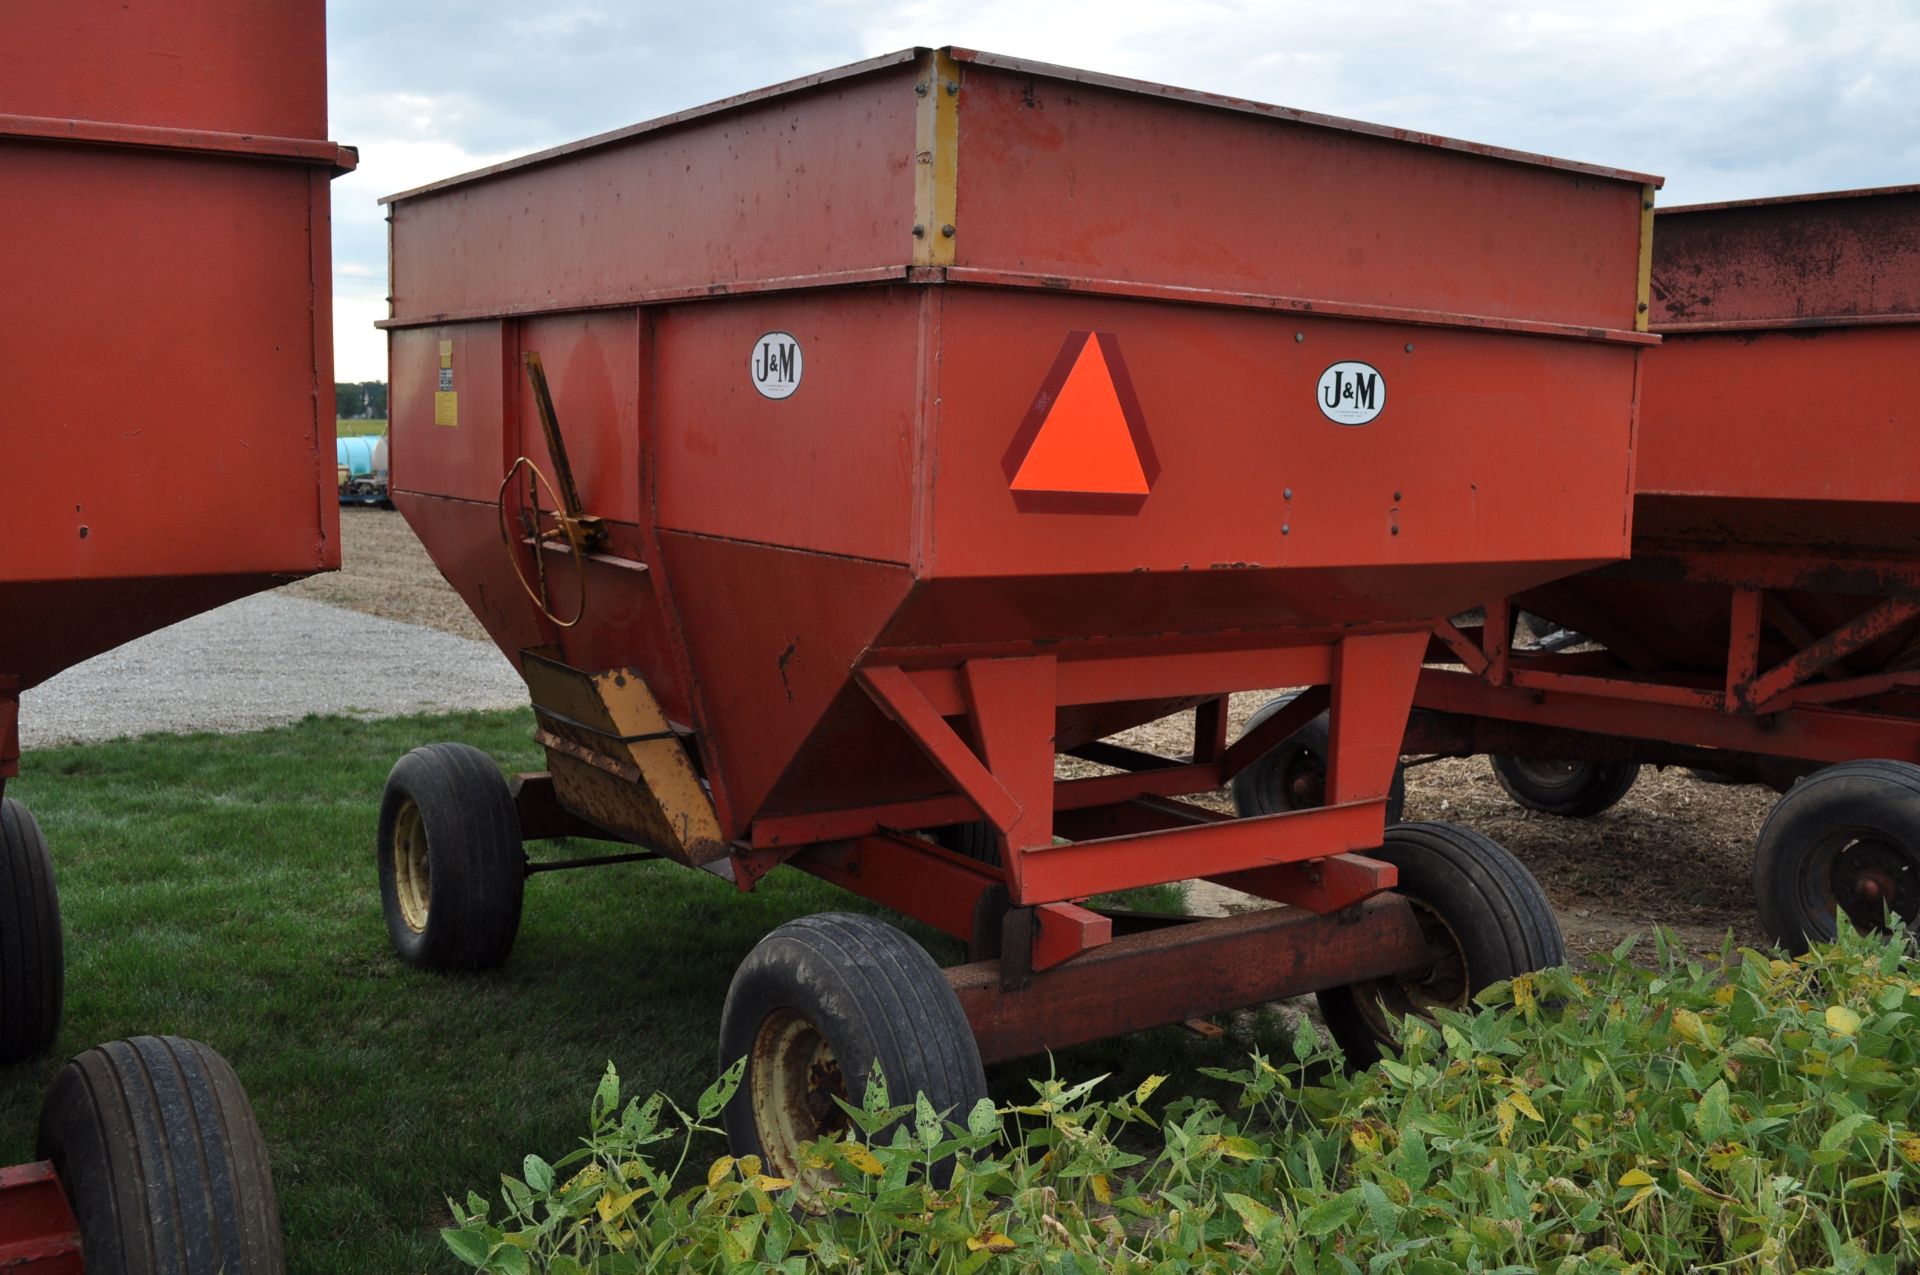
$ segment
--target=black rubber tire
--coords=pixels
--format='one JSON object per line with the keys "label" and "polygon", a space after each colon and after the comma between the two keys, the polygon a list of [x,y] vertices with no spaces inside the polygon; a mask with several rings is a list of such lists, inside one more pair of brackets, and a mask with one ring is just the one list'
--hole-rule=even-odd
{"label": "black rubber tire", "polygon": [[[517,810],[504,775],[487,753],[460,743],[436,743],[417,748],[400,759],[391,772],[381,804],[377,850],[380,887],[390,940],[400,957],[419,967],[442,971],[491,969],[504,963],[513,948],[521,914],[527,866]],[[403,882],[395,844],[413,845],[416,834],[424,838],[426,891],[415,891],[419,869],[414,868]]]}
{"label": "black rubber tire", "polygon": [[982,819],[968,823],[944,826],[925,834],[942,847],[989,866],[997,867],[1001,864],[997,835],[992,825]]}
{"label": "black rubber tire", "polygon": [[[1589,817],[1602,813],[1623,799],[1636,781],[1641,768],[1634,762],[1555,762],[1493,754],[1489,758],[1496,779],[1514,801],[1526,809],[1566,817]],[[1545,766],[1567,767],[1563,776],[1545,773]]]}
{"label": "black rubber tire", "polygon": [[[1234,805],[1240,816],[1266,815],[1323,805],[1331,725],[1327,714],[1320,714],[1235,776],[1229,784]],[[1405,765],[1396,766],[1388,795],[1385,820],[1389,826],[1402,821],[1405,802]],[[1244,730],[1250,732],[1295,699],[1299,691],[1276,696],[1250,717]]]}
{"label": "black rubber tire", "polygon": [[[858,1107],[877,1058],[893,1105],[910,1103],[921,1093],[945,1119],[963,1123],[987,1088],[974,1034],[943,972],[924,949],[897,928],[869,916],[839,912],[812,915],[784,924],[761,940],[738,967],[726,997],[720,1031],[721,1068],[748,1059],[741,1085],[722,1113],[733,1155],[758,1155],[779,1176],[800,1177],[786,1148],[844,1127],[844,1116],[825,1096],[836,1092]],[[828,1075],[828,1083],[812,1089],[809,1113],[793,1118],[790,1133],[764,1130],[756,1113],[756,1097],[770,1104],[779,1072],[771,1059],[782,1052],[767,1042],[798,1020],[826,1044],[833,1066],[806,1068],[810,1082]],[[889,1129],[871,1139],[882,1144],[892,1137]]]}
{"label": "black rubber tire", "polygon": [[[1920,766],[1890,760],[1863,760],[1830,765],[1799,781],[1777,802],[1758,835],[1754,860],[1754,885],[1759,915],[1765,927],[1788,952],[1801,953],[1813,942],[1831,941],[1837,933],[1837,911],[1846,902],[1849,918],[1859,930],[1883,928],[1886,909],[1903,917],[1911,933],[1920,923]],[[1878,903],[1861,889],[1871,879]]]}
{"label": "black rubber tire", "polygon": [[0,1064],[10,1064],[44,1054],[58,1038],[63,1009],[64,955],[57,887],[46,843],[34,818],[20,802],[0,798]]}
{"label": "black rubber tire", "polygon": [[1466,1009],[1473,995],[1493,983],[1568,960],[1563,936],[1547,896],[1530,872],[1496,841],[1469,829],[1447,823],[1418,822],[1389,827],[1383,847],[1366,853],[1395,865],[1400,872],[1396,892],[1414,903],[1436,951],[1435,968],[1418,981],[1384,980],[1321,991],[1318,998],[1328,1030],[1355,1070],[1372,1066],[1392,1047],[1391,1016],[1433,1004]]}
{"label": "black rubber tire", "polygon": [[95,1047],[73,1058],[55,1077],[41,1110],[37,1154],[52,1162],[78,1220],[87,1271],[109,1275],[280,1275],[285,1269],[279,1218],[264,1141],[243,1089],[228,1064],[211,1047],[178,1037],[140,1036]]}

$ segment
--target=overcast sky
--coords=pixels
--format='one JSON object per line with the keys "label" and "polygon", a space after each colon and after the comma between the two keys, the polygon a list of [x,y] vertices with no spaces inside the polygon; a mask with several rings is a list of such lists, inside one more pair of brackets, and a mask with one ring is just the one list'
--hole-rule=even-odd
{"label": "overcast sky", "polygon": [[385,379],[385,341],[371,324],[384,315],[385,239],[377,197],[535,150],[898,48],[957,44],[1664,175],[1664,205],[1920,181],[1920,5],[1910,0],[1601,0],[1582,4],[1495,0],[1188,0],[1184,3],[932,0],[651,3],[604,0],[328,0],[331,136],[360,149],[360,170],[334,183],[336,374],[342,380]]}

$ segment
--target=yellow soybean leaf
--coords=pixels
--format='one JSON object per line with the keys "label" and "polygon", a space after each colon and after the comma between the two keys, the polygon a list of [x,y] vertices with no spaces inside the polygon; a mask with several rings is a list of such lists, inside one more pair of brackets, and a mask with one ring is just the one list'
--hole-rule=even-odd
{"label": "yellow soybean leaf", "polygon": [[601,1222],[609,1222],[629,1209],[635,1201],[647,1191],[646,1186],[635,1190],[617,1195],[609,1193],[601,1194],[596,1205]]}
{"label": "yellow soybean leaf", "polygon": [[723,1155],[711,1164],[707,1173],[707,1184],[709,1188],[716,1186],[732,1169],[735,1163],[734,1157]]}
{"label": "yellow soybean leaf", "polygon": [[1697,1012],[1686,1009],[1679,1009],[1674,1012],[1673,1018],[1676,1031],[1685,1039],[1698,1043],[1711,1043],[1707,1028]]}
{"label": "yellow soybean leaf", "polygon": [[752,1178],[760,1175],[762,1171],[762,1162],[759,1156],[749,1154],[738,1159],[737,1163],[743,1178]]}
{"label": "yellow soybean leaf", "polygon": [[844,1158],[858,1170],[872,1176],[881,1176],[884,1171],[880,1163],[865,1146],[858,1143],[845,1143],[842,1149]]}
{"label": "yellow soybean leaf", "polygon": [[1351,1131],[1349,1136],[1351,1144],[1357,1152],[1368,1155],[1379,1150],[1380,1142],[1377,1133],[1367,1125],[1357,1125]]}
{"label": "yellow soybean leaf", "polygon": [[1112,1200],[1111,1188],[1107,1178],[1103,1175],[1095,1174],[1090,1177],[1090,1185],[1095,1198],[1100,1203],[1104,1205],[1111,1204]]}
{"label": "yellow soybean leaf", "polygon": [[1524,973],[1513,978],[1510,983],[1515,1008],[1524,1014],[1533,1010],[1537,1004],[1532,975]]}
{"label": "yellow soybean leaf", "polygon": [[977,1252],[984,1250],[993,1253],[1003,1253],[1012,1252],[1017,1246],[1009,1237],[1001,1233],[989,1230],[967,1240],[968,1250]]}
{"label": "yellow soybean leaf", "polygon": [[1246,1137],[1234,1136],[1222,1139],[1221,1152],[1223,1156],[1241,1160],[1253,1160],[1260,1156],[1259,1146]]}
{"label": "yellow soybean leaf", "polygon": [[1148,1076],[1137,1088],[1135,1094],[1135,1104],[1142,1104],[1168,1079],[1167,1075],[1161,1074]]}
{"label": "yellow soybean leaf", "polygon": [[1683,1168],[1676,1168],[1676,1177],[1683,1185],[1701,1195],[1723,1201],[1731,1201],[1732,1197],[1707,1187],[1693,1175]]}
{"label": "yellow soybean leaf", "polygon": [[1917,1164],[1920,1164],[1920,1136],[1907,1136],[1898,1140],[1897,1145],[1903,1156]]}
{"label": "yellow soybean leaf", "polygon": [[1638,1168],[1629,1170],[1618,1179],[1617,1185],[1622,1187],[1649,1186],[1654,1183],[1654,1179],[1644,1171]]}
{"label": "yellow soybean leaf", "polygon": [[777,1177],[756,1173],[750,1180],[751,1185],[758,1190],[769,1193],[786,1188],[792,1185],[792,1180],[784,1177]]}
{"label": "yellow soybean leaf", "polygon": [[1509,1100],[1519,1112],[1536,1122],[1544,1123],[1543,1117],[1527,1095],[1516,1090],[1510,1096]]}
{"label": "yellow soybean leaf", "polygon": [[1827,1007],[1825,1014],[1825,1022],[1830,1031],[1840,1035],[1854,1035],[1861,1025],[1861,1017],[1849,1008],[1839,1005]]}
{"label": "yellow soybean leaf", "polygon": [[1623,1212],[1631,1212],[1644,1202],[1657,1189],[1650,1185],[1641,1188],[1630,1198],[1623,1207]]}

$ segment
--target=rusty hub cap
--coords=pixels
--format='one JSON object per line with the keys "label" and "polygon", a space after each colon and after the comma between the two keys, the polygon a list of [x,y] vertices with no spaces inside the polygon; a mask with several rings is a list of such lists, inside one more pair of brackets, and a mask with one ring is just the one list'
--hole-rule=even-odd
{"label": "rusty hub cap", "polygon": [[1289,755],[1280,771],[1281,803],[1280,808],[1294,810],[1317,808],[1325,804],[1326,770],[1323,760],[1311,751],[1299,750]]}
{"label": "rusty hub cap", "polygon": [[428,922],[431,882],[427,840],[418,806],[408,800],[398,811],[395,822],[391,852],[395,890],[403,921],[414,934],[424,932]]}
{"label": "rusty hub cap", "polygon": [[1920,918],[1920,862],[1907,848],[1872,835],[1847,835],[1831,852],[1826,884],[1833,905],[1846,914],[1857,930],[1883,929],[1889,915],[1900,917],[1910,925]]}
{"label": "rusty hub cap", "polygon": [[1421,974],[1370,980],[1352,985],[1356,1004],[1374,1038],[1384,1043],[1393,1041],[1396,1021],[1409,1015],[1429,1017],[1435,1008],[1467,1009],[1472,985],[1464,951],[1456,932],[1438,913],[1418,899],[1407,896],[1429,949],[1430,966]]}
{"label": "rusty hub cap", "polygon": [[756,1036],[748,1069],[753,1113],[768,1173],[802,1182],[819,1174],[804,1173],[800,1155],[801,1145],[846,1129],[850,1123],[834,1100],[849,1098],[838,1060],[829,1042],[811,1022],[792,1010],[780,1010],[768,1016]]}

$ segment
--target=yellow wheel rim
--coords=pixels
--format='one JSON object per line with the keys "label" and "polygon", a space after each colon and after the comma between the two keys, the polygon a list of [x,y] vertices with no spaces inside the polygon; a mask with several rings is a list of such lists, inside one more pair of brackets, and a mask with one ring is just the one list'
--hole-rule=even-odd
{"label": "yellow wheel rim", "polygon": [[391,852],[395,890],[402,918],[412,933],[423,933],[427,925],[429,913],[431,880],[427,839],[418,805],[408,799],[396,814]]}
{"label": "yellow wheel rim", "polygon": [[767,1172],[818,1189],[820,1172],[806,1173],[799,1154],[802,1145],[847,1128],[850,1123],[833,1098],[848,1098],[839,1062],[829,1042],[812,1023],[794,1011],[781,1009],[768,1016],[757,1033],[748,1069],[751,1103]]}

